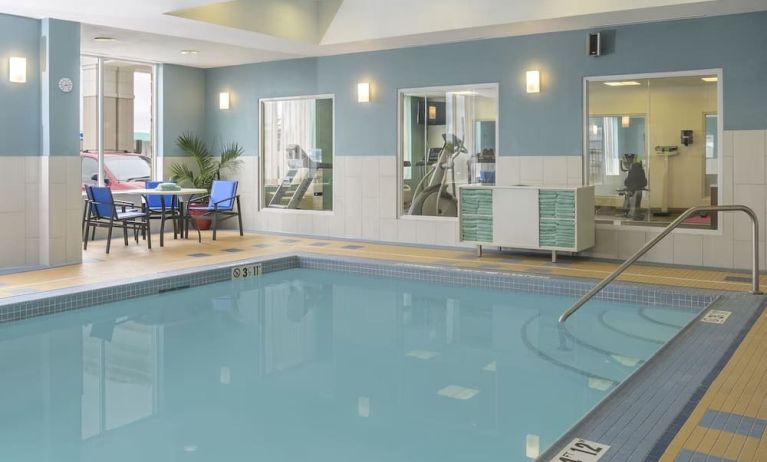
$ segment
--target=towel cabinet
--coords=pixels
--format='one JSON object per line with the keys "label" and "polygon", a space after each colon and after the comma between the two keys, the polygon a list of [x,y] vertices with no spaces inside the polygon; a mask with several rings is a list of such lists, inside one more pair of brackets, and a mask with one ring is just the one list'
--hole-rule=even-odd
{"label": "towel cabinet", "polygon": [[479,256],[483,246],[504,247],[524,249],[547,250],[552,252],[552,260],[556,262],[556,252],[579,252],[593,247],[595,240],[594,205],[594,186],[567,187],[497,186],[464,185],[459,188],[459,207],[458,234],[460,242],[476,244]]}

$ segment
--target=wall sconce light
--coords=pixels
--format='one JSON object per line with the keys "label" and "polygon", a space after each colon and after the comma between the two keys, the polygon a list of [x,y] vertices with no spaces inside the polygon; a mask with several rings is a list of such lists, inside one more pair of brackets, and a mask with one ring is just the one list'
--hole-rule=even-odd
{"label": "wall sconce light", "polygon": [[437,107],[431,104],[428,108],[428,119],[431,120],[436,120],[437,118]]}
{"label": "wall sconce light", "polygon": [[540,71],[536,70],[526,71],[526,93],[540,93]]}
{"label": "wall sconce light", "polygon": [[594,124],[591,127],[591,131],[592,135],[597,136],[599,132],[599,128],[598,125]]}
{"label": "wall sconce light", "polygon": [[369,82],[361,82],[357,84],[357,97],[359,103],[370,103],[370,86]]}
{"label": "wall sconce light", "polygon": [[221,92],[219,95],[219,109],[222,110],[226,110],[230,109],[230,96],[229,92]]}
{"label": "wall sconce light", "polygon": [[10,57],[9,62],[9,78],[10,82],[15,83],[26,83],[27,78],[26,75],[26,58],[22,57]]}
{"label": "wall sconce light", "polygon": [[630,117],[628,116],[622,116],[621,119],[621,127],[624,128],[629,128],[630,126]]}

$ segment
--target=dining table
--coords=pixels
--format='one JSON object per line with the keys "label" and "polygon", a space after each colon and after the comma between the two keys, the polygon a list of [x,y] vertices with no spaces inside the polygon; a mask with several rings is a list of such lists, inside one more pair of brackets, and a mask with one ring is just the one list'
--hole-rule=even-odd
{"label": "dining table", "polygon": [[[200,188],[181,188],[177,190],[151,189],[130,189],[112,190],[113,197],[122,196],[143,196],[145,204],[148,204],[147,196],[177,196],[180,200],[176,202],[179,204],[180,223],[181,235],[184,236],[183,230],[185,225],[185,217],[184,200],[196,195],[203,195],[208,194],[208,190]],[[164,220],[161,224],[160,241],[160,246],[164,247]],[[161,201],[162,212],[165,212],[165,200]],[[87,208],[87,204],[84,211],[84,218]]]}

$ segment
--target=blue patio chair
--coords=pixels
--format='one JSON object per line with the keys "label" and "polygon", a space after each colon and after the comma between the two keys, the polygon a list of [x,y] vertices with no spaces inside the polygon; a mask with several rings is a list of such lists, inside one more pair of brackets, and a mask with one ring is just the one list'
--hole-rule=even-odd
{"label": "blue patio chair", "polygon": [[[85,189],[86,197],[84,201],[84,207],[82,221],[82,226],[83,238],[86,239],[88,235],[86,232],[91,228],[87,226],[90,209],[91,205],[94,201],[93,194],[89,186],[85,185]],[[118,206],[120,206],[122,212],[126,212],[128,209],[135,210],[137,206],[131,202],[115,200],[114,203]],[[96,227],[94,226],[90,231],[90,239],[91,241],[95,240]],[[137,243],[138,241],[138,232],[134,232]]]}
{"label": "blue patio chair", "polygon": [[[212,239],[216,241],[216,236],[218,223],[230,218],[237,217],[240,235],[243,235],[242,221],[240,210],[240,198],[237,193],[238,181],[222,180],[213,181],[210,194],[202,196],[190,197],[189,204],[207,198],[208,202],[207,206],[189,206],[186,216],[187,223],[186,229],[188,238],[188,224],[189,220],[197,220],[203,218],[211,218]],[[198,228],[198,239],[201,243],[201,235]],[[190,215],[193,211],[198,213],[194,216]]]}
{"label": "blue patio chair", "polygon": [[[160,245],[163,246],[164,242],[164,233],[165,221],[172,220],[173,224],[174,239],[178,239],[178,227],[180,223],[181,215],[179,205],[178,195],[165,195],[161,196],[155,195],[146,195],[145,200],[150,219],[159,219],[161,224],[160,227]],[[149,181],[145,182],[145,189],[156,189],[159,184],[164,182],[158,181]]]}
{"label": "blue patio chair", "polygon": [[[103,227],[108,228],[106,254],[110,252],[112,233],[114,226],[122,228],[123,232],[125,245],[128,246],[128,229],[133,230],[137,241],[139,230],[146,236],[148,246],[151,250],[151,240],[149,215],[147,211],[136,208],[134,204],[115,201],[109,187],[87,186],[88,208],[85,231],[83,237],[83,249],[87,250],[88,239],[91,229],[95,232],[96,227]],[[117,211],[119,206],[122,211]]]}

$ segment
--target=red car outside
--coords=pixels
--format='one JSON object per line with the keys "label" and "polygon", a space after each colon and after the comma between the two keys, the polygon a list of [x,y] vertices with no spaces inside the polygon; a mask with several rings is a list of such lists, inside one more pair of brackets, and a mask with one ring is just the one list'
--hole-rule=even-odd
{"label": "red car outside", "polygon": [[[104,155],[104,178],[106,186],[114,190],[143,189],[146,181],[151,180],[151,161],[149,157],[139,154],[127,152],[107,151]],[[83,151],[81,157],[82,190],[87,185],[93,185],[98,183],[98,152]]]}

